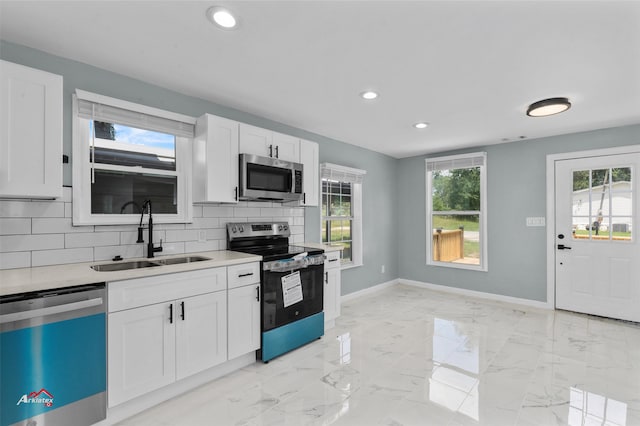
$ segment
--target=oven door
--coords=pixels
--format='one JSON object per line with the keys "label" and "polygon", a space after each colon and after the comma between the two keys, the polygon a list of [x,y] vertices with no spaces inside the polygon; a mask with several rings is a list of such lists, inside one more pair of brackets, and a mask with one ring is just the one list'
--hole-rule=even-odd
{"label": "oven door", "polygon": [[247,154],[240,154],[240,192],[239,196],[241,200],[262,200],[285,201],[293,201],[302,199],[302,165],[297,163],[293,163],[276,159]]}
{"label": "oven door", "polygon": [[[305,261],[288,267],[279,261],[263,263],[262,276],[262,328],[263,332],[285,325],[323,311],[323,297],[324,255],[308,256]],[[299,274],[301,288],[291,288],[297,281],[295,274]],[[288,295],[284,296],[286,290]]]}

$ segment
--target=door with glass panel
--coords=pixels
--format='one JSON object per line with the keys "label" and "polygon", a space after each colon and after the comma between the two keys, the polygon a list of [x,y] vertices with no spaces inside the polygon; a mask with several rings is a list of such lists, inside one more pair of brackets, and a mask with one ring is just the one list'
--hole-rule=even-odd
{"label": "door with glass panel", "polygon": [[555,218],[556,228],[555,248],[556,308],[640,322],[640,250],[637,235],[637,217],[640,206],[636,183],[638,170],[640,166],[640,153],[625,154],[564,160],[555,162],[556,181],[555,186]]}

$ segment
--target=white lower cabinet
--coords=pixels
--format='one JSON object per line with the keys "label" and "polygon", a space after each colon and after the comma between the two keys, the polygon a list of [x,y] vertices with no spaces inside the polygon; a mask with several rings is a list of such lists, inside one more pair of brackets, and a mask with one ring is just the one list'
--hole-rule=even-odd
{"label": "white lower cabinet", "polygon": [[325,252],[326,257],[324,267],[325,271],[324,284],[324,303],[323,307],[325,318],[325,328],[329,328],[333,326],[335,320],[340,314],[341,280],[340,255],[340,251]]}
{"label": "white lower cabinet", "polygon": [[108,406],[112,407],[224,362],[227,360],[227,314],[226,269],[223,267],[114,282],[109,284],[108,347]]}
{"label": "white lower cabinet", "polygon": [[256,262],[228,267],[228,359],[230,360],[260,348],[261,341],[260,324],[260,263]]}
{"label": "white lower cabinet", "polygon": [[228,290],[228,359],[233,359],[249,352],[260,348],[260,283],[250,285]]}
{"label": "white lower cabinet", "polygon": [[193,297],[176,302],[177,317],[174,321],[176,325],[176,376],[178,380],[227,361],[227,303],[225,291],[212,293]]}
{"label": "white lower cabinet", "polygon": [[169,310],[173,302],[152,305],[109,314],[108,323],[108,386],[109,408],[153,390],[158,389],[175,381],[176,366],[175,361],[175,326],[169,323]]}

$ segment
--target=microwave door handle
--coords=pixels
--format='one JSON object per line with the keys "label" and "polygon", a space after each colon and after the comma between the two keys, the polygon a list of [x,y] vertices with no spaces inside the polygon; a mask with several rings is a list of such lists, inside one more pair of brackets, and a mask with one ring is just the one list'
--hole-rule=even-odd
{"label": "microwave door handle", "polygon": [[288,175],[288,187],[290,192],[293,193],[295,192],[295,188],[293,188],[293,172],[294,174],[293,170],[291,174],[290,172]]}

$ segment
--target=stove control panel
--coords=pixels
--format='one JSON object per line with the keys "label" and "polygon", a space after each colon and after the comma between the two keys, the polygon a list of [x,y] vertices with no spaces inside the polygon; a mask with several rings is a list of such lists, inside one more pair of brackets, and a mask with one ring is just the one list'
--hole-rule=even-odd
{"label": "stove control panel", "polygon": [[254,223],[228,223],[227,228],[228,240],[232,241],[232,240],[237,238],[260,237],[290,237],[290,228],[288,222],[256,222]]}

